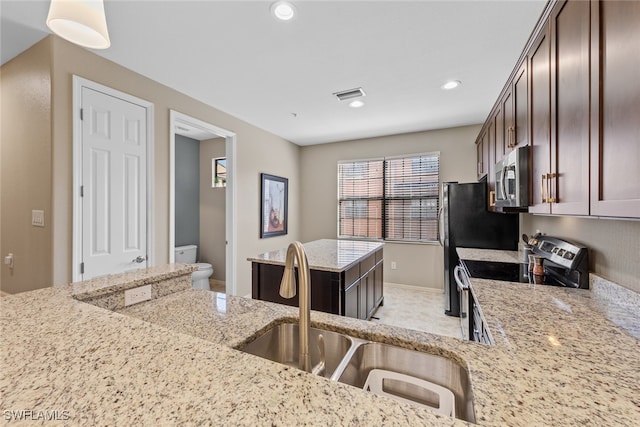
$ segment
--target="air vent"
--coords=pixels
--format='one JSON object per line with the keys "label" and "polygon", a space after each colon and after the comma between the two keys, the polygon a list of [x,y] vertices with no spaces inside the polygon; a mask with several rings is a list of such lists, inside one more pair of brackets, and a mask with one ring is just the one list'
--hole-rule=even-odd
{"label": "air vent", "polygon": [[362,88],[354,88],[356,89],[351,89],[334,93],[333,95],[334,95],[341,101],[347,100],[353,98],[361,97],[366,95]]}
{"label": "air vent", "polygon": [[176,125],[176,129],[177,129],[184,132],[189,132],[191,129],[183,127],[179,125]]}

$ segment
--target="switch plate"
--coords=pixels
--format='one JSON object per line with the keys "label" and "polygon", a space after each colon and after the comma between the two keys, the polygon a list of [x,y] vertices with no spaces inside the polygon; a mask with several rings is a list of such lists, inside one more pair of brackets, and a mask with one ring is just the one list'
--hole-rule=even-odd
{"label": "switch plate", "polygon": [[392,270],[396,270],[397,268],[397,263],[394,261],[392,261],[391,264],[391,268]]}
{"label": "switch plate", "polygon": [[45,226],[44,215],[44,211],[42,210],[32,210],[32,225],[34,226],[43,227]]}
{"label": "switch plate", "polygon": [[151,285],[147,285],[129,289],[124,291],[125,307],[138,303],[150,300],[151,298]]}

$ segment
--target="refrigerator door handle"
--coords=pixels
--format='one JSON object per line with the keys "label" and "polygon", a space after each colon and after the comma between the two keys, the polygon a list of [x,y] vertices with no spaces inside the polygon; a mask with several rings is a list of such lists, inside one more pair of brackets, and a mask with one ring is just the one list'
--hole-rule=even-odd
{"label": "refrigerator door handle", "polygon": [[444,220],[443,209],[445,209],[441,206],[438,213],[438,233],[440,246],[444,247],[445,240],[444,237]]}

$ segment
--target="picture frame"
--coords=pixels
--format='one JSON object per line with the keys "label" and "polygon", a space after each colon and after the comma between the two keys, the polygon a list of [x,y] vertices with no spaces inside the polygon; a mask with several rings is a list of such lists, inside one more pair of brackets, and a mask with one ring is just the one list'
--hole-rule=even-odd
{"label": "picture frame", "polygon": [[261,173],[261,180],[260,226],[260,238],[266,238],[288,234],[288,179],[264,173]]}

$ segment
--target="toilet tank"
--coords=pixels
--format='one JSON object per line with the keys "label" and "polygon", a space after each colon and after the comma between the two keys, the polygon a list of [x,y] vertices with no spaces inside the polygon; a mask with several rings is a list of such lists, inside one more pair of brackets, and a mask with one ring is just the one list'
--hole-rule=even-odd
{"label": "toilet tank", "polygon": [[181,263],[192,264],[196,263],[197,245],[188,245],[182,246],[175,247],[175,263]]}

